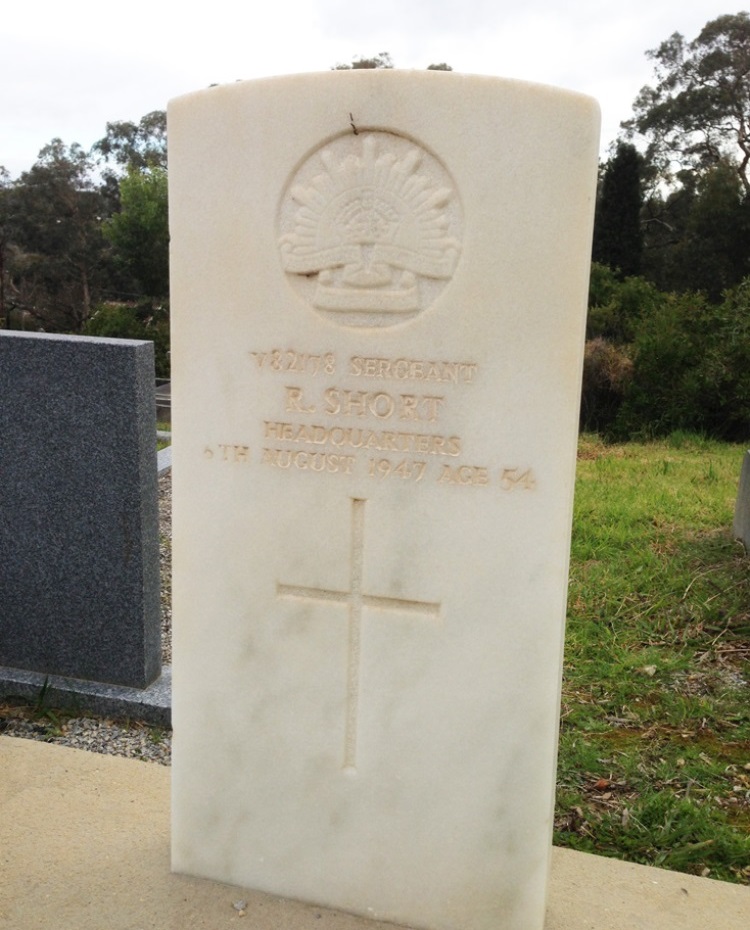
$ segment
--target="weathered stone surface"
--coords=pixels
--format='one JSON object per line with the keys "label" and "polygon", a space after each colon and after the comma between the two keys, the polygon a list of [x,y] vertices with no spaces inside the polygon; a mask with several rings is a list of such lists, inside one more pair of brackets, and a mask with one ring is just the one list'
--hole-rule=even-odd
{"label": "weathered stone surface", "polygon": [[356,71],[276,79],[211,89],[173,102],[170,109],[170,199],[173,253],[174,754],[173,865],[174,869],[414,926],[450,930],[541,930],[549,865],[562,649],[584,326],[598,142],[596,105],[587,98],[537,86],[454,74]]}

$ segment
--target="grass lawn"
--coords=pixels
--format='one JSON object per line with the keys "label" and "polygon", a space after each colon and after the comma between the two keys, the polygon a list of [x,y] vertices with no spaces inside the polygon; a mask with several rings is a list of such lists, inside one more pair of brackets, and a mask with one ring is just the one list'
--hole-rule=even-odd
{"label": "grass lawn", "polygon": [[605,445],[596,436],[583,436],[580,440],[569,593],[555,835],[559,845],[736,882],[750,883],[750,558],[730,533],[744,447],[677,433],[664,442]]}
{"label": "grass lawn", "polygon": [[[171,445],[171,438],[161,438],[157,437],[157,452]],[[171,424],[157,423],[157,431],[171,432]]]}

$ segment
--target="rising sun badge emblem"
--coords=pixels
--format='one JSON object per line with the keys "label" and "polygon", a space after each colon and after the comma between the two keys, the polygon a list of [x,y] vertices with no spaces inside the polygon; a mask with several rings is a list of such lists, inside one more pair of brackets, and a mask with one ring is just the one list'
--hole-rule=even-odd
{"label": "rising sun badge emblem", "polygon": [[347,326],[387,326],[410,319],[430,305],[452,277],[461,251],[461,212],[454,184],[439,160],[414,143],[393,133],[372,131],[338,137],[311,155],[298,170],[285,191],[280,210],[280,250],[282,266],[294,284],[318,312]]}

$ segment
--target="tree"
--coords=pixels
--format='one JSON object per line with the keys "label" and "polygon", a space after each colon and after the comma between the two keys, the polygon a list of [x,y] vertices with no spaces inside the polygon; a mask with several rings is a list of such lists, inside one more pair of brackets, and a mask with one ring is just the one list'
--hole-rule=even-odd
{"label": "tree", "polygon": [[102,220],[106,217],[107,202],[92,179],[90,161],[85,151],[77,144],[66,147],[60,139],[54,139],[40,151],[37,162],[13,184],[10,196],[14,246],[24,258],[14,284],[18,294],[17,307],[34,318],[39,325],[55,330],[79,332],[89,315],[98,291],[108,278],[108,256],[101,230]]}
{"label": "tree", "polygon": [[718,164],[699,178],[683,237],[677,249],[680,274],[680,290],[703,290],[711,301],[718,302],[724,291],[739,284],[750,270],[750,205],[744,197],[740,181],[735,171],[725,164]]}
{"label": "tree", "polygon": [[655,189],[645,202],[642,214],[642,225],[644,233],[644,246],[642,258],[642,274],[663,291],[680,291],[685,289],[682,280],[683,265],[680,255],[681,246],[686,236],[690,217],[697,195],[697,177],[691,172],[686,170],[679,173],[677,185],[670,190]]}
{"label": "tree", "polygon": [[746,193],[750,193],[750,18],[746,12],[721,16],[707,23],[697,38],[689,43],[677,32],[647,55],[655,61],[656,85],[642,88],[634,104],[634,117],[622,124],[631,139],[638,132],[648,140],[647,159],[658,167],[661,178],[672,181],[675,165],[700,172],[720,164],[733,164]]}
{"label": "tree", "polygon": [[102,337],[147,340],[154,342],[155,371],[156,377],[165,378],[170,377],[170,338],[169,315],[166,307],[153,308],[144,304],[136,305],[125,303],[108,302],[97,307],[84,326],[83,334]]}
{"label": "tree", "polygon": [[140,170],[158,168],[166,169],[167,161],[167,131],[165,111],[158,110],[145,114],[137,124],[127,121],[108,122],[105,136],[92,146],[92,156],[107,165],[109,174],[117,173],[112,170],[113,163],[121,173],[131,168]]}
{"label": "tree", "polygon": [[[334,66],[332,70],[384,69],[395,69],[391,56],[388,52],[382,52],[369,58],[361,56],[353,60],[351,64],[339,63]],[[426,70],[449,71],[453,70],[451,66],[445,63],[429,64]]]}
{"label": "tree", "polygon": [[131,277],[135,279],[143,296],[150,298],[167,298],[169,291],[169,244],[167,174],[164,168],[141,169],[130,167],[127,174],[120,182],[120,211],[112,215],[103,225],[103,232],[107,240],[115,247],[117,259]]}
{"label": "tree", "polygon": [[390,54],[387,52],[382,52],[369,58],[361,57],[355,58],[351,64],[336,64],[332,70],[380,69],[393,69],[394,67]]}
{"label": "tree", "polygon": [[720,164],[700,174],[685,170],[679,173],[676,186],[668,192],[654,192],[643,209],[644,237],[642,273],[662,290],[679,292],[703,291],[713,303],[720,299],[724,290],[736,286],[750,271],[750,201],[745,197],[740,180],[733,166]]}
{"label": "tree", "polygon": [[604,166],[598,193],[593,248],[594,261],[607,265],[624,277],[640,274],[643,239],[641,227],[642,189],[641,181],[642,157],[633,145],[620,140],[614,155]]}

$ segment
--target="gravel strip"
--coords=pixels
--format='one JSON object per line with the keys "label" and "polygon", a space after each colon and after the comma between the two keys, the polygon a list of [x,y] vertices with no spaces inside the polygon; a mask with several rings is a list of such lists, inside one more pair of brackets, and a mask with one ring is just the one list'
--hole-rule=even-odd
{"label": "gravel strip", "polygon": [[110,720],[86,717],[61,719],[56,723],[48,716],[43,719],[30,719],[26,715],[28,709],[3,705],[0,709],[2,735],[38,740],[90,751],[154,762],[169,766],[171,759],[171,731],[136,723],[130,724],[117,723]]}
{"label": "gravel strip", "polygon": [[[169,765],[171,761],[171,730],[138,723],[88,717],[72,717],[49,710],[39,712],[25,704],[0,702],[0,731],[3,735],[38,740],[100,753],[127,757]],[[160,566],[161,578],[162,664],[171,664],[171,633],[172,629],[171,590],[171,472],[159,478]]]}

